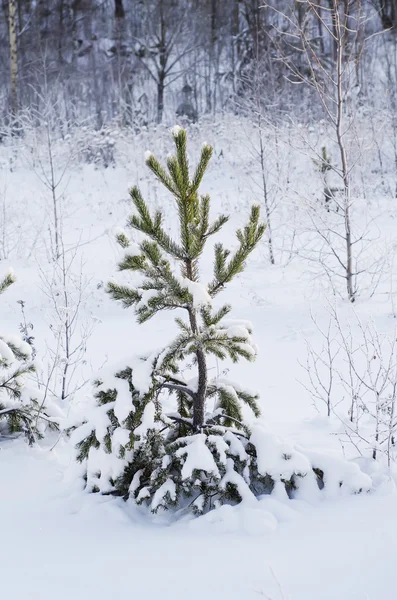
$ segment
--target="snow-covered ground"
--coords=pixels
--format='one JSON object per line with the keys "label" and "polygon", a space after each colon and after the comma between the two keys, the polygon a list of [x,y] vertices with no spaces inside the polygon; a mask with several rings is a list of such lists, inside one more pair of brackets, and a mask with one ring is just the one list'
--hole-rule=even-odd
{"label": "snow-covered ground", "polygon": [[232,517],[225,508],[210,522],[168,526],[152,525],[128,513],[122,500],[81,493],[81,486],[66,484],[57,452],[28,448],[22,443],[13,441],[2,445],[0,464],[1,495],[0,500],[2,523],[0,553],[1,592],[3,597],[34,600],[105,598],[121,598],[129,594],[148,599],[157,598],[183,600],[187,595],[193,600],[201,598],[234,600],[262,598],[301,600],[394,600],[396,593],[394,567],[397,544],[396,494],[350,497],[316,506],[269,507],[281,518],[278,528],[265,509],[236,511]]}
{"label": "snow-covered ground", "polygon": [[[31,450],[23,440],[0,440],[0,512],[1,516],[0,589],[4,597],[38,600],[123,597],[128,594],[148,598],[190,598],[229,599],[270,598],[274,600],[393,600],[396,596],[393,566],[397,543],[396,495],[392,478],[382,469],[382,484],[374,494],[326,500],[316,505],[266,498],[255,507],[225,507],[199,519],[177,522],[150,520],[118,499],[85,494],[76,473],[69,443],[56,437]],[[306,343],[322,344],[313,318],[326,327],[331,302],[343,322],[349,319],[353,327],[372,318],[380,331],[394,336],[394,286],[395,199],[375,186],[377,171],[370,177],[364,165],[359,181],[364,179],[366,199],[357,198],[356,226],[369,228],[373,237],[371,253],[380,257],[381,282],[375,289],[373,272],[363,280],[363,292],[354,308],[333,292],[321,268],[301,256],[313,242],[301,208],[321,186],[310,158],[281,145],[280,156],[269,152],[270,190],[279,203],[273,215],[277,265],[269,266],[266,244],[256,251],[246,270],[223,296],[233,304],[233,317],[251,319],[260,353],[256,364],[212,365],[212,369],[233,369],[233,378],[261,391],[262,419],[272,431],[300,445],[354,458],[358,451],[342,434],[343,425],[336,415],[327,420],[325,405],[314,406],[301,363],[306,362]],[[116,166],[107,168],[79,163],[73,155],[75,138],[54,147],[56,170],[65,174],[60,185],[64,247],[78,246],[74,272],[83,274],[84,301],[79,316],[82,327],[95,323],[76,385],[102,366],[166,343],[174,331],[168,314],[137,327],[132,311],[124,311],[104,294],[103,285],[116,274],[118,251],[112,236],[115,228],[124,225],[130,210],[127,187],[138,182],[152,206],[162,207],[169,216],[172,201],[155,186],[142,157],[147,147],[163,158],[171,145],[165,131],[150,131],[128,139],[121,134],[116,141]],[[1,149],[2,244],[7,254],[0,267],[13,266],[19,280],[2,298],[1,330],[16,331],[22,318],[17,300],[24,300],[27,320],[34,324],[33,335],[44,370],[50,357],[45,347],[53,345],[51,300],[43,292],[52,267],[47,257],[50,250],[51,195],[43,183],[42,164],[46,165],[45,150],[27,139],[23,150]],[[227,227],[227,243],[233,244],[233,230],[244,223],[252,199],[258,200],[258,166],[250,152],[250,132],[228,121],[192,133],[194,146],[205,140],[215,144],[215,157],[203,186],[211,195],[214,213],[231,212],[232,218]],[[72,399],[75,411],[89,388],[85,388]],[[210,274],[212,255],[204,256],[204,275]]]}

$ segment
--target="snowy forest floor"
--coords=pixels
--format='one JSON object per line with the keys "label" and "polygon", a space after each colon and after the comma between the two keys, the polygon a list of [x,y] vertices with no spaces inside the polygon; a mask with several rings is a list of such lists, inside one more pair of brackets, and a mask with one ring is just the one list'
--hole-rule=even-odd
{"label": "snowy forest floor", "polygon": [[[397,548],[397,495],[392,485],[385,485],[374,494],[326,500],[316,505],[266,498],[256,507],[223,508],[198,519],[175,522],[149,519],[117,498],[86,494],[73,466],[73,456],[67,443],[55,437],[32,449],[22,439],[0,441],[0,595],[20,600],[118,599],[129,595],[151,600],[157,598],[171,599],[246,600],[264,597],[273,600],[394,600],[396,596],[394,565]],[[255,364],[225,365],[233,379],[260,391],[263,422],[271,431],[301,445],[355,459],[358,451],[344,436],[341,421],[335,416],[327,420],[325,405],[313,403],[302,364],[306,362],[307,344],[322,345],[321,337],[311,315],[326,328],[331,302],[343,321],[350,318],[354,332],[356,320],[373,320],[380,331],[394,335],[395,229],[395,197],[374,185],[377,175],[374,156],[368,153],[356,179],[364,185],[365,201],[359,196],[353,222],[357,231],[368,227],[373,240],[370,250],[371,260],[383,255],[378,279],[373,272],[361,277],[361,295],[353,308],[332,287],[316,259],[318,251],[305,206],[312,201],[323,218],[322,189],[311,157],[278,145],[269,133],[268,161],[270,194],[274,201],[274,236],[277,265],[270,266],[265,243],[256,251],[246,270],[223,296],[233,305],[233,317],[252,320],[259,355]],[[53,146],[53,163],[58,174],[66,173],[59,191],[64,247],[77,249],[74,267],[77,280],[83,274],[84,299],[79,314],[81,330],[95,322],[84,359],[75,375],[77,385],[102,366],[127,361],[128,357],[166,344],[174,332],[171,314],[163,315],[139,327],[131,311],[124,311],[104,294],[103,285],[116,274],[117,253],[113,228],[124,225],[131,209],[126,188],[138,182],[152,207],[162,207],[173,231],[171,199],[162,196],[144,165],[143,152],[150,148],[162,159],[171,146],[168,132],[150,131],[130,139],[115,139],[115,167],[90,166],[70,157],[79,140]],[[17,301],[24,300],[27,319],[34,324],[33,336],[44,371],[54,343],[54,311],[44,290],[53,268],[49,259],[53,201],[43,182],[43,164],[47,174],[45,146],[26,138],[23,149],[0,149],[2,219],[0,242],[5,257],[0,266],[13,266],[19,280],[2,298],[1,330],[16,332],[22,317]],[[258,164],[249,152],[252,135],[241,126],[226,121],[191,133],[195,149],[205,140],[215,144],[215,158],[202,188],[212,194],[213,214],[232,213],[232,220],[225,230],[227,244],[233,245],[235,228],[244,224],[250,202],[261,201]],[[204,256],[204,275],[210,277],[212,255]],[[89,390],[87,386],[72,400],[77,406]],[[386,184],[393,190],[392,175]],[[212,369],[224,369],[214,362]],[[310,251],[312,260],[303,259]],[[364,263],[367,249],[362,250]]]}
{"label": "snowy forest floor", "polygon": [[[188,597],[192,600],[207,599],[249,600],[262,597],[274,600],[394,600],[396,595],[394,566],[397,549],[396,495],[351,497],[325,503],[313,510],[294,514],[297,518],[285,521],[275,530],[265,522],[263,528],[258,527],[259,519],[252,519],[251,528],[222,531],[222,522],[192,529],[191,522],[169,526],[152,526],[131,517],[120,500],[81,493],[80,487],[65,486],[62,469],[55,453],[39,449],[29,450],[24,443],[14,441],[2,446],[0,465],[1,497],[0,589],[3,597],[34,600],[70,600],[122,598],[128,595],[149,599],[180,600]],[[246,526],[251,515],[245,514]]]}

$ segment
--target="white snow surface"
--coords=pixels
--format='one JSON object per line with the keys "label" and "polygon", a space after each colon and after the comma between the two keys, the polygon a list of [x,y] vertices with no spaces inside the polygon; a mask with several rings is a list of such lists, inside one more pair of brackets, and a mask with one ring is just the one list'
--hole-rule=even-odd
{"label": "white snow surface", "polygon": [[[167,527],[159,522],[148,522],[139,511],[131,513],[121,499],[84,493],[75,475],[65,478],[71,457],[64,454],[61,441],[52,452],[47,448],[30,449],[21,441],[2,441],[0,462],[2,537],[0,552],[2,597],[35,600],[70,600],[121,598],[131,590],[131,578],[134,582],[134,594],[146,599],[182,600],[186,599],[186,589],[198,570],[205,575],[208,599],[253,600],[262,596],[282,600],[279,584],[286,598],[293,600],[362,600],[395,600],[394,567],[397,546],[396,493],[344,497],[312,505],[266,497],[254,507],[248,503],[236,508],[225,506],[198,519],[180,522]],[[192,585],[188,594],[191,600],[202,599],[202,587]],[[25,572],[21,578],[21,564]]]}
{"label": "white snow surface", "polygon": [[14,355],[12,351],[8,345],[4,341],[0,339],[0,360],[4,360],[5,361],[10,362],[14,360]]}
{"label": "white snow surface", "polygon": [[195,469],[204,471],[215,476],[219,477],[219,472],[215,464],[212,454],[205,444],[206,435],[202,434],[199,434],[194,436],[185,438],[187,445],[180,448],[175,452],[176,456],[184,457],[184,463],[182,469],[182,479],[184,480],[191,477]]}
{"label": "white snow surface", "polygon": [[[90,494],[83,490],[82,468],[74,462],[71,445],[56,437],[30,449],[23,439],[0,438],[0,512],[1,516],[0,589],[3,598],[38,600],[106,600],[131,595],[151,600],[197,600],[205,595],[208,600],[254,600],[261,597],[277,600],[396,600],[394,566],[397,547],[396,491],[394,470],[360,456],[358,449],[343,436],[343,423],[337,414],[327,418],[325,405],[313,403],[301,365],[306,361],[306,343],[321,345],[321,337],[310,316],[311,312],[327,327],[329,300],[335,305],[342,322],[354,322],[356,313],[362,322],[372,319],[380,331],[394,335],[396,259],[395,199],[376,183],[376,151],[368,146],[359,176],[371,191],[369,202],[355,204],[354,223],[374,226],[377,243],[371,246],[371,257],[387,250],[380,283],[374,292],[370,281],[362,280],[360,297],[353,307],[337,295],[318,266],[290,252],[293,242],[312,248],[301,204],[321,196],[321,185],[310,158],[280,144],[279,167],[268,183],[281,199],[273,214],[277,265],[269,265],[266,242],[252,255],[244,272],[214,300],[214,310],[227,301],[234,307],[224,325],[249,332],[258,347],[258,359],[252,364],[210,363],[210,377],[220,384],[237,386],[259,390],[263,424],[271,450],[291,454],[291,461],[280,460],[281,468],[307,468],[307,457],[326,473],[327,484],[322,493],[304,494],[309,500],[289,500],[280,484],[272,495],[251,503],[249,493],[239,507],[225,506],[197,519],[183,517],[179,522],[164,514],[154,518],[111,495]],[[149,146],[161,160],[174,145],[166,127],[128,136],[122,133],[115,142],[116,166],[106,169],[55,156],[55,169],[60,174],[68,163],[62,212],[65,245],[72,248],[81,243],[75,270],[84,265],[88,298],[81,310],[81,317],[98,323],[87,343],[87,366],[90,378],[98,369],[105,385],[114,386],[114,372],[133,365],[142,391],[150,385],[150,361],[131,360],[134,355],[149,356],[154,348],[163,348],[175,333],[171,312],[162,314],[138,327],[132,309],[124,310],[104,293],[106,282],[115,275],[120,251],[114,239],[114,227],[122,227],[133,210],[128,195],[129,182],[137,183],[152,209],[164,208],[169,235],[177,233],[174,200],[158,186],[144,164],[142,149]],[[22,319],[17,300],[25,300],[25,312],[32,323],[39,360],[46,366],[46,343],[54,343],[50,328],[51,302],[42,289],[37,265],[50,276],[48,228],[52,201],[30,163],[29,137],[11,142],[25,145],[22,152],[2,144],[0,151],[3,184],[0,194],[7,220],[1,247],[7,252],[1,269],[13,263],[19,279],[1,298],[0,330],[15,335]],[[247,149],[255,134],[247,124],[228,119],[191,130],[192,150],[206,138],[216,148],[202,191],[211,195],[213,218],[222,212],[232,216],[223,230],[225,247],[235,249],[235,228],[243,227],[257,189],[259,169]],[[89,410],[93,400],[86,385],[65,409],[65,424],[72,424],[82,409]],[[394,190],[392,153],[385,138],[382,145],[386,183]],[[118,380],[117,414],[121,417],[132,407],[123,381]],[[200,280],[203,286],[212,279],[213,254],[210,247],[204,254]],[[122,461],[109,457],[100,485],[109,492],[108,477],[122,469]],[[261,469],[280,456],[269,457],[264,443],[260,458]],[[84,425],[71,436],[74,444],[91,432]],[[207,302],[205,286],[195,291],[197,305]],[[106,412],[95,423],[98,435],[104,436]],[[351,486],[338,494],[340,475],[344,473]],[[198,449],[189,447],[193,461],[185,461],[187,477]],[[116,444],[126,443],[124,430],[115,435]],[[242,455],[243,449],[233,437],[233,453]],[[144,427],[149,427],[153,416],[148,407]],[[200,447],[199,460],[208,466],[205,453]],[[322,141],[326,134],[318,130],[313,137]],[[98,485],[97,473],[89,473],[93,484]],[[185,381],[194,378],[194,372],[185,372]],[[198,572],[204,585],[196,585]],[[142,240],[133,232],[134,243]],[[225,479],[236,476],[228,470]],[[97,455],[103,466],[106,457]]]}
{"label": "white snow surface", "polygon": [[193,305],[195,308],[199,308],[203,306],[210,305],[212,304],[212,300],[205,286],[201,283],[192,281],[187,278],[179,276],[178,278],[180,283],[183,287],[187,289],[192,296],[193,301]]}

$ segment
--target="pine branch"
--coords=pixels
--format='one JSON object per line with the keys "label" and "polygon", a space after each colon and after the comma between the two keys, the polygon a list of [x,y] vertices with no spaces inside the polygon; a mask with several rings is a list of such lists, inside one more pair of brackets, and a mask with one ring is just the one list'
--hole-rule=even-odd
{"label": "pine branch", "polygon": [[167,165],[175,190],[174,194],[178,200],[184,197],[186,193],[186,188],[184,182],[183,177],[177,158],[173,156],[169,156],[166,161]]}
{"label": "pine branch", "polygon": [[250,220],[243,230],[237,230],[236,235],[240,245],[234,255],[226,262],[230,252],[223,248],[222,244],[217,244],[215,248],[214,279],[209,286],[209,294],[213,297],[228,283],[238,274],[244,270],[245,265],[245,261],[256,246],[262,237],[266,228],[265,224],[259,222],[259,217],[260,213],[259,206],[253,205],[251,211]]}
{"label": "pine branch", "polygon": [[183,393],[188,395],[189,396],[194,400],[195,399],[197,395],[194,391],[189,389],[188,387],[168,382],[165,382],[161,384],[161,388],[170,389],[168,390],[183,392]]}
{"label": "pine branch", "polygon": [[212,326],[217,325],[231,310],[231,305],[223,305],[217,312],[213,313],[212,312],[210,307],[206,306],[201,308],[201,316],[203,320],[204,325],[208,328]]}
{"label": "pine branch", "polygon": [[113,299],[123,302],[122,303],[125,308],[131,307],[141,300],[141,294],[135,289],[120,285],[114,282],[109,282],[107,286],[107,293],[109,293]]}
{"label": "pine branch", "polygon": [[0,283],[0,294],[4,293],[16,280],[15,276],[13,272],[9,272],[3,279]]}
{"label": "pine branch", "polygon": [[187,155],[187,137],[186,130],[180,128],[174,136],[173,135],[176,148],[176,155],[179,167],[180,167],[185,192],[187,192],[190,183],[189,178],[189,165]]}
{"label": "pine branch", "polygon": [[228,355],[235,364],[240,358],[244,358],[250,362],[254,361],[256,357],[256,353],[249,339],[242,337],[231,336],[219,329],[214,331],[210,330],[200,337],[200,341],[207,353],[211,353],[222,359]]}
{"label": "pine branch", "polygon": [[130,241],[124,232],[120,232],[116,234],[116,240],[121,247],[125,249],[130,246]]}
{"label": "pine branch", "polygon": [[224,215],[220,215],[216,220],[209,228],[205,236],[207,238],[214,234],[218,233],[223,226],[225,224],[229,221],[229,217]]}
{"label": "pine branch", "polygon": [[146,204],[142,197],[138,188],[134,187],[130,192],[131,197],[139,215],[132,215],[128,222],[129,226],[145,234],[158,243],[163,250],[174,257],[180,260],[186,259],[186,255],[182,248],[165,233],[161,226],[161,215],[158,211],[155,215],[153,222],[152,218]]}
{"label": "pine branch", "polygon": [[200,221],[198,232],[198,236],[201,241],[204,242],[209,226],[210,201],[209,194],[201,197],[199,205],[199,223]]}
{"label": "pine branch", "polygon": [[185,426],[187,426],[192,430],[194,431],[194,428],[192,423],[188,420],[184,418],[177,417],[173,415],[169,415],[168,418],[172,420]]}
{"label": "pine branch", "polygon": [[126,255],[121,262],[117,265],[120,271],[126,270],[137,271],[145,272],[146,266],[146,260],[144,256],[138,255]]}
{"label": "pine branch", "polygon": [[150,262],[152,266],[156,269],[160,270],[164,267],[169,265],[168,261],[164,262],[164,259],[160,251],[159,245],[155,242],[150,242],[149,240],[145,240],[140,244],[140,248],[143,254]]}
{"label": "pine branch", "polygon": [[161,371],[167,370],[169,365],[177,360],[182,360],[186,355],[191,353],[192,351],[191,345],[195,343],[195,337],[184,334],[180,334],[170,345],[168,349],[160,359],[159,359],[157,367]]}
{"label": "pine branch", "polygon": [[146,159],[146,164],[154,174],[159,181],[175,196],[177,196],[177,191],[171,179],[159,162],[152,153],[148,153]]}
{"label": "pine branch", "polygon": [[192,335],[192,333],[190,325],[186,323],[181,319],[178,317],[174,319],[176,323],[181,330],[188,335]]}
{"label": "pine branch", "polygon": [[166,294],[163,296],[161,295],[153,297],[148,303],[149,304],[139,307],[136,311],[137,316],[138,320],[138,323],[141,324],[151,319],[154,315],[163,310],[174,310],[180,308],[185,308],[185,305],[174,302],[168,298]]}
{"label": "pine branch", "polygon": [[239,398],[247,404],[253,412],[255,416],[255,417],[259,418],[261,414],[261,412],[257,402],[259,399],[259,394],[252,394],[246,391],[242,390],[236,390],[236,392]]}
{"label": "pine branch", "polygon": [[208,144],[206,143],[202,146],[200,159],[193,177],[192,179],[192,183],[190,187],[190,194],[193,194],[197,192],[209,163],[213,152],[213,148]]}
{"label": "pine branch", "polygon": [[240,422],[243,420],[239,400],[237,395],[234,389],[230,386],[220,386],[218,389],[218,396],[219,398],[218,405],[224,412],[225,425],[230,427],[231,423],[227,417],[229,417],[235,421]]}
{"label": "pine branch", "polygon": [[133,202],[137,210],[143,224],[144,224],[145,228],[149,228],[149,230],[153,230],[153,224],[150,215],[150,213],[138,187],[134,186],[130,191],[130,195]]}

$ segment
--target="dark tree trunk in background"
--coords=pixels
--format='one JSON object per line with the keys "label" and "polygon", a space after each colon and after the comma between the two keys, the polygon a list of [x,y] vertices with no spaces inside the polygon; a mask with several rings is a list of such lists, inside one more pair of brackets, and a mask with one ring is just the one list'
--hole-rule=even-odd
{"label": "dark tree trunk in background", "polygon": [[125,16],[125,12],[123,4],[123,0],[115,0],[115,18],[124,18]]}
{"label": "dark tree trunk in background", "polygon": [[58,25],[59,27],[58,50],[58,58],[61,65],[62,65],[64,61],[63,54],[63,47],[65,39],[64,14],[64,0],[59,0],[58,11],[59,17],[59,21]]}
{"label": "dark tree trunk in background", "polygon": [[241,45],[239,37],[240,31],[240,4],[239,0],[234,0],[232,9],[231,18],[231,37],[232,35],[231,43],[232,63],[231,67],[232,69],[234,88],[235,86],[235,81],[238,74],[236,71],[240,61],[240,51]]}
{"label": "dark tree trunk in background", "polygon": [[318,1],[317,15],[318,29],[319,41],[321,54],[323,57],[325,53],[324,36],[323,18],[322,11],[321,0]]}
{"label": "dark tree trunk in background", "polygon": [[160,0],[159,10],[160,8],[160,34],[158,40],[159,66],[157,76],[157,124],[162,122],[164,107],[164,95],[167,63],[168,59],[166,28],[166,18],[164,8],[164,0]]}
{"label": "dark tree trunk in background", "polygon": [[217,47],[217,0],[211,0],[211,14],[210,18],[211,20],[210,43],[210,73],[212,74],[210,84],[209,93],[209,97],[207,101],[207,112],[216,111],[216,99],[218,67],[217,54],[216,45]]}
{"label": "dark tree trunk in background", "polygon": [[159,78],[157,88],[157,123],[159,124],[162,122],[164,106],[164,97],[165,83],[165,79],[164,75],[161,71],[159,74]]}
{"label": "dark tree trunk in background", "polygon": [[16,0],[9,0],[9,36],[10,58],[10,112],[15,118],[18,108],[18,61],[17,40],[16,7]]}
{"label": "dark tree trunk in background", "polygon": [[383,29],[397,28],[397,0],[379,0],[379,13],[381,18]]}

